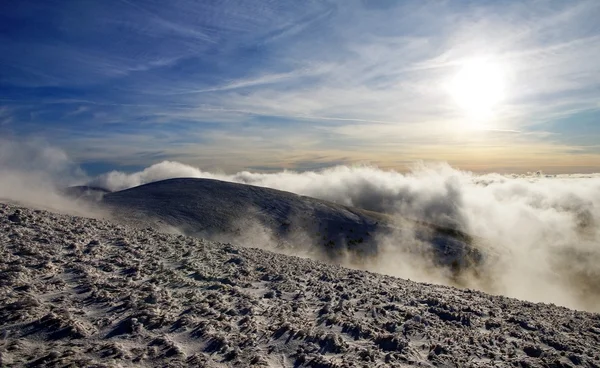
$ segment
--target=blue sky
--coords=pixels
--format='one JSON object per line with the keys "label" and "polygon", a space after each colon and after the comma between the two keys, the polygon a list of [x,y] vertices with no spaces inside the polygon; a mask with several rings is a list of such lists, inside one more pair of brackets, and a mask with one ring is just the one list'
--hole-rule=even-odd
{"label": "blue sky", "polygon": [[[550,172],[597,172],[600,160],[600,1],[451,1],[335,0],[279,1],[224,0],[202,1],[179,0],[27,1],[3,1],[0,6],[0,134],[13,139],[41,138],[64,149],[73,159],[92,172],[116,168],[138,168],[164,160],[174,160],[211,170],[231,172],[246,169],[265,171],[283,169],[309,170],[339,164],[370,164],[401,170],[415,160],[444,161],[467,170],[515,172],[541,169]],[[475,58],[500,66],[503,96],[485,116],[473,117],[446,87]],[[490,92],[486,88],[487,76],[467,93],[471,100]]]}

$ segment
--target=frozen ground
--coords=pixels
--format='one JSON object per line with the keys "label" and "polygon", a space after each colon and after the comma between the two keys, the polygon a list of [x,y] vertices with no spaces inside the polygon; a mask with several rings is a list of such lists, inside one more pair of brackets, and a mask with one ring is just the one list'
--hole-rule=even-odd
{"label": "frozen ground", "polygon": [[310,367],[445,366],[600,367],[600,315],[544,304],[537,304],[471,291],[414,282],[249,248],[113,224],[107,221],[76,217],[0,204],[0,365],[4,367],[39,366],[63,367],[266,366]]}

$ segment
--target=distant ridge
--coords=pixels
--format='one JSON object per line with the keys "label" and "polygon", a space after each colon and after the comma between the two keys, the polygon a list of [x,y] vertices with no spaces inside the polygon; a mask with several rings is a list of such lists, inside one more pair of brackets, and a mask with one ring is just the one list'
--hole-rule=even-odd
{"label": "distant ridge", "polygon": [[155,182],[116,192],[106,193],[102,196],[102,202],[113,210],[114,214],[122,220],[142,226],[168,227],[175,228],[187,235],[223,240],[234,239],[250,242],[249,246],[261,246],[252,242],[254,237],[248,234],[249,229],[262,234],[268,234],[282,246],[316,246],[331,257],[337,256],[342,249],[364,255],[377,253],[376,235],[389,234],[404,228],[416,227],[418,236],[434,245],[433,249],[440,263],[458,265],[476,262],[479,255],[471,245],[473,238],[461,232],[421,222],[398,219],[388,215],[268,188],[211,179],[187,178],[176,178]]}

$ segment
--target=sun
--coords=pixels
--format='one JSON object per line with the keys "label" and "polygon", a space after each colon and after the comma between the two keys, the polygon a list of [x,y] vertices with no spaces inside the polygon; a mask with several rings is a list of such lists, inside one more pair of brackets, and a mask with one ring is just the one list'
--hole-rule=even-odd
{"label": "sun", "polygon": [[493,115],[494,110],[505,97],[506,81],[506,76],[505,71],[502,65],[488,58],[475,58],[463,62],[456,75],[448,82],[448,92],[455,101],[470,117],[479,119],[488,118]]}

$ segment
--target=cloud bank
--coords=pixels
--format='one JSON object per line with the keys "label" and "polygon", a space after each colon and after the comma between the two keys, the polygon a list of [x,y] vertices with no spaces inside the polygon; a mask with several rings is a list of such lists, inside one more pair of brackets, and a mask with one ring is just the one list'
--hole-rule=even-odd
{"label": "cloud bank", "polygon": [[[455,169],[446,164],[425,165],[417,164],[406,174],[365,166],[339,166],[319,171],[303,172],[254,173],[245,171],[232,175],[207,172],[181,163],[165,161],[138,172],[129,174],[115,171],[97,177],[89,184],[113,190],[119,190],[163,179],[178,177],[208,178],[274,188],[370,210],[421,220],[458,229],[478,237],[487,254],[486,279],[475,277],[463,281],[463,285],[491,292],[529,300],[551,302],[582,309],[596,309],[600,298],[600,289],[595,281],[600,277],[600,232],[597,227],[600,216],[600,175],[584,175],[546,176],[540,173],[519,176],[494,174],[479,175]],[[378,259],[363,267],[401,277],[412,277],[415,269],[407,266],[407,254],[402,245],[415,239],[387,237],[381,241],[383,251]]]}

